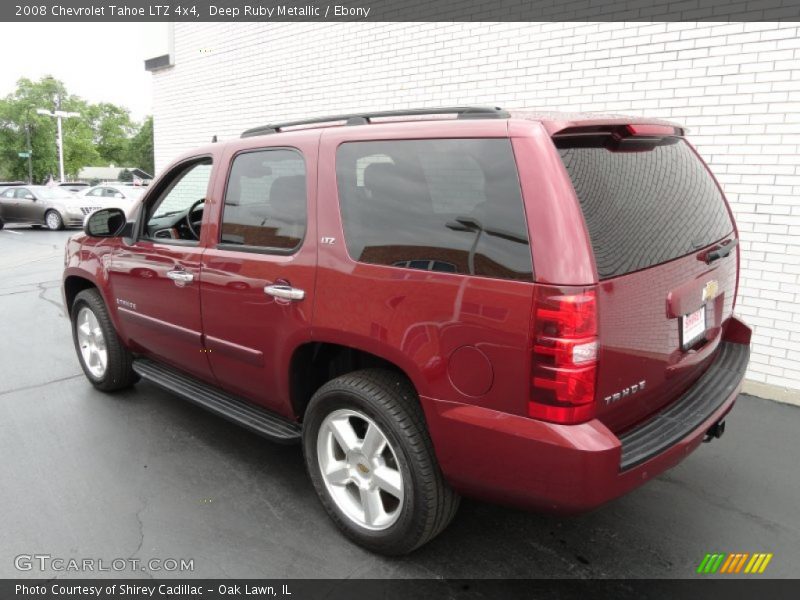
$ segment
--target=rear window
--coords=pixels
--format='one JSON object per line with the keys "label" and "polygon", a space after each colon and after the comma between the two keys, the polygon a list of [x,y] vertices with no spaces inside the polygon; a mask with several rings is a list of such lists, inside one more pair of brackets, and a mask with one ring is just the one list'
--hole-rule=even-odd
{"label": "rear window", "polygon": [[670,143],[636,151],[611,150],[601,146],[569,147],[569,140],[558,140],[559,152],[571,179],[581,205],[593,247],[599,278],[604,279],[647,268],[685,255],[716,242],[730,233],[733,228],[725,203],[714,181],[702,163],[684,141],[673,139]]}
{"label": "rear window", "polygon": [[496,278],[532,281],[532,265],[526,222],[512,149],[508,139],[438,139],[420,140],[352,142],[342,144],[337,151],[337,181],[347,248],[351,257],[361,262],[421,270],[465,274]]}

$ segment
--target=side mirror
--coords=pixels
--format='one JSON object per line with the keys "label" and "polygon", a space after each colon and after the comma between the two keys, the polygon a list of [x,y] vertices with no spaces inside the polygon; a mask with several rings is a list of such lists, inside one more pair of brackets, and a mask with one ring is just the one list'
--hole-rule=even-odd
{"label": "side mirror", "polygon": [[123,235],[126,223],[126,217],[124,211],[118,208],[108,208],[95,211],[88,216],[84,223],[84,231],[87,236],[101,238],[107,238],[120,237]]}
{"label": "side mirror", "polygon": [[30,194],[26,194],[24,197],[24,199],[33,200],[31,201],[36,201],[36,199],[34,195]]}

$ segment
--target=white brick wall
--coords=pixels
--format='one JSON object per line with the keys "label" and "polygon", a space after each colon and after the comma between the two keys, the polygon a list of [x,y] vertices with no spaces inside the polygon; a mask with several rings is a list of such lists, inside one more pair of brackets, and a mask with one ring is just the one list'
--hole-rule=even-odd
{"label": "white brick wall", "polygon": [[174,155],[219,135],[221,139],[238,136],[243,129],[270,121],[358,110],[465,104],[494,104],[505,107],[642,114],[678,120],[691,128],[690,136],[721,182],[735,211],[741,233],[743,257],[738,310],[756,330],[748,379],[800,392],[800,189],[800,38],[797,24],[755,23],[350,23],[193,24],[175,23],[175,67],[154,74],[154,107],[157,169],[164,166]]}

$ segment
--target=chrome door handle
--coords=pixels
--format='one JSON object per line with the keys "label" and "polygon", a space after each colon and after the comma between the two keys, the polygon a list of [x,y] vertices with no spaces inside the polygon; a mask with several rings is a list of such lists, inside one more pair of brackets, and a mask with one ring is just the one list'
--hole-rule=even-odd
{"label": "chrome door handle", "polygon": [[167,277],[175,282],[179,285],[184,285],[192,282],[194,278],[194,274],[181,270],[173,270],[166,273]]}
{"label": "chrome door handle", "polygon": [[264,291],[266,294],[274,297],[294,301],[299,301],[304,299],[305,293],[303,289],[294,288],[289,285],[281,284],[274,285],[265,286]]}

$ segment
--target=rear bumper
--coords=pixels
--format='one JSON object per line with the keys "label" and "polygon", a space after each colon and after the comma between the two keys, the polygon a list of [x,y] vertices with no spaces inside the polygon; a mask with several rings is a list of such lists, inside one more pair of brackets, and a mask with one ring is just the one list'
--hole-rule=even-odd
{"label": "rear bumper", "polygon": [[431,400],[426,403],[426,414],[439,461],[447,480],[460,493],[485,500],[551,512],[574,513],[589,510],[624,494],[677,464],[701,444],[707,431],[730,411],[740,391],[749,353],[749,343],[723,342],[723,346],[706,374],[678,400],[634,429],[619,437],[596,419],[579,425],[559,425],[494,411],[481,407]]}

